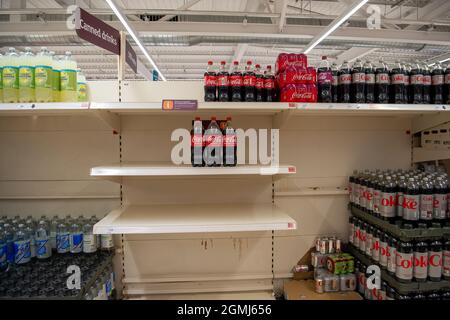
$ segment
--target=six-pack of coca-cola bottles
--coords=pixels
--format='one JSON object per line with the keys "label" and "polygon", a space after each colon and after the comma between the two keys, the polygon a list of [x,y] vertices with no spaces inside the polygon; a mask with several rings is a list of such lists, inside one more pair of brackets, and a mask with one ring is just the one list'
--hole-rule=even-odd
{"label": "six-pack of coca-cola bottles", "polygon": [[351,216],[349,219],[349,242],[362,253],[371,259],[372,262],[378,265],[398,281],[403,283],[432,281],[437,282],[443,280],[450,280],[450,239],[441,239],[410,241],[401,241],[394,236],[361,219]]}
{"label": "six-pack of coca-cola bottles", "polygon": [[364,211],[381,219],[397,224],[402,228],[438,228],[449,225],[450,215],[450,192],[447,173],[443,172],[426,172],[418,170],[378,170],[372,171],[366,170],[361,172],[355,171],[349,179],[350,202],[357,207]]}
{"label": "six-pack of coca-cola bottles", "polygon": [[244,71],[241,70],[238,61],[234,61],[230,73],[226,69],[226,62],[221,60],[219,70],[216,72],[212,61],[208,61],[208,66],[204,76],[204,101],[237,102],[272,102],[277,101],[275,86],[275,77],[272,71],[272,67],[268,65],[263,73],[260,65],[256,64],[254,69],[252,66],[252,61],[248,61]]}
{"label": "six-pack of coca-cola bottles", "polygon": [[211,120],[201,120],[200,117],[196,117],[192,124],[191,137],[191,162],[193,167],[202,167],[207,166],[211,167],[220,166],[236,166],[237,162],[237,139],[235,130],[231,124],[231,117],[227,117],[226,120],[219,120],[215,117],[211,117]]}

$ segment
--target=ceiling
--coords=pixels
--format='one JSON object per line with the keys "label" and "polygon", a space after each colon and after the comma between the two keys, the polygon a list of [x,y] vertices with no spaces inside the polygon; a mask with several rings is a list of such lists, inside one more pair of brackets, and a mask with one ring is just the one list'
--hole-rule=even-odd
{"label": "ceiling", "polygon": [[[301,52],[314,36],[321,31],[350,6],[355,0],[150,0],[116,0],[139,33],[148,50],[167,79],[201,79],[208,59],[217,62],[224,60],[229,64],[235,59],[243,61],[250,60],[264,65],[274,63],[279,52]],[[381,58],[390,63],[399,60],[410,62],[417,59],[430,62],[450,59],[450,0],[371,0],[335,32],[308,54],[310,65],[317,65],[324,54],[337,63],[358,58],[377,61]],[[79,65],[89,79],[117,79],[117,57],[78,38],[75,33],[65,27],[68,16],[66,7],[76,4],[118,28],[122,27],[104,0],[0,0],[0,51],[5,51],[10,45],[22,50],[28,45],[37,52],[42,45],[62,55],[67,50],[72,51]],[[367,20],[373,10],[380,10],[380,29],[370,30],[367,26]],[[126,78],[142,78],[127,70]],[[135,47],[140,58],[151,69],[150,65]],[[285,13],[285,19],[279,19]]]}

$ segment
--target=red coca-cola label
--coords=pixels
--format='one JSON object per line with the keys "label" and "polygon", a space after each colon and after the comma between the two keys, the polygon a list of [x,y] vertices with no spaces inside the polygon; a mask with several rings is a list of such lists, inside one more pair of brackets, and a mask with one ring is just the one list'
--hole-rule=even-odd
{"label": "red coca-cola label", "polygon": [[224,138],[224,146],[227,147],[233,147],[237,145],[237,139],[236,135],[225,135]]}
{"label": "red coca-cola label", "polygon": [[375,75],[373,74],[366,74],[365,77],[365,82],[368,84],[374,84],[375,82]]}
{"label": "red coca-cola label", "polygon": [[385,73],[379,73],[381,74],[376,74],[375,78],[376,82],[376,83],[381,84],[389,84],[390,82],[389,74]]}
{"label": "red coca-cola label", "polygon": [[292,54],[282,53],[280,54],[279,54],[275,65],[275,69],[277,73],[283,72],[287,67],[292,66],[304,68],[308,67],[307,66],[307,59],[306,55],[302,54]]}
{"label": "red coca-cola label", "polygon": [[403,79],[404,77],[404,83],[405,85],[409,85],[410,83],[410,77],[408,75],[404,75]]}
{"label": "red coca-cola label", "polygon": [[255,86],[256,80],[256,79],[255,75],[244,75],[243,80],[243,85],[248,87],[252,87]]}
{"label": "red coca-cola label", "polygon": [[223,145],[223,136],[221,135],[204,135],[204,143],[205,147],[222,147]]}
{"label": "red coca-cola label", "polygon": [[197,134],[195,135],[191,135],[191,146],[194,147],[199,147],[203,146],[203,138],[201,134]]}
{"label": "red coca-cola label", "polygon": [[273,89],[275,88],[275,84],[274,79],[270,78],[269,79],[265,79],[264,82],[264,88],[267,89]]}
{"label": "red coca-cola label", "polygon": [[450,84],[450,74],[446,74],[445,77],[445,84]]}
{"label": "red coca-cola label", "polygon": [[440,85],[444,84],[444,76],[442,75],[433,75],[432,78],[432,84],[435,85]]}
{"label": "red coca-cola label", "polygon": [[264,79],[261,77],[257,77],[255,82],[255,86],[257,89],[261,89],[264,88]]}
{"label": "red coca-cola label", "polygon": [[431,81],[431,76],[427,75],[424,75],[423,78],[423,84],[426,85],[431,85],[432,79]]}
{"label": "red coca-cola label", "polygon": [[402,74],[395,74],[391,76],[391,83],[394,84],[404,84],[404,75]]}
{"label": "red coca-cola label", "polygon": [[283,88],[281,95],[281,102],[317,102],[317,87],[314,85],[296,85],[290,84]]}
{"label": "red coca-cola label", "polygon": [[352,74],[352,82],[355,83],[364,83],[365,81],[365,74],[363,73],[356,73]]}
{"label": "red coca-cola label", "polygon": [[343,74],[339,76],[339,83],[342,84],[351,84],[352,80],[352,75],[350,74]]}
{"label": "red coca-cola label", "polygon": [[233,87],[241,87],[243,83],[243,79],[242,76],[237,75],[233,75],[229,77],[229,85]]}
{"label": "red coca-cola label", "polygon": [[219,75],[217,78],[217,85],[220,86],[224,87],[225,86],[229,86],[229,77],[225,75]]}
{"label": "red coca-cola label", "polygon": [[421,74],[417,75],[413,75],[410,77],[410,81],[411,85],[419,85],[423,84],[423,75],[419,75]]}
{"label": "red coca-cola label", "polygon": [[304,68],[299,68],[290,66],[280,75],[279,79],[280,87],[283,87],[289,84],[315,84],[317,79],[316,72],[313,68],[309,70]]}
{"label": "red coca-cola label", "polygon": [[409,280],[412,279],[413,273],[413,254],[411,253],[403,253],[397,252],[396,267],[396,276],[401,279],[405,280]]}
{"label": "red coca-cola label", "polygon": [[205,75],[204,78],[204,86],[216,86],[217,84],[217,77],[213,75]]}

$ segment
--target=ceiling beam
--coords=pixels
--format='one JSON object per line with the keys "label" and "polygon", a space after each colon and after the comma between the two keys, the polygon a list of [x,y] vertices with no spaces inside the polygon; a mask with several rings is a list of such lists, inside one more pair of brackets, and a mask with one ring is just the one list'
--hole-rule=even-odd
{"label": "ceiling beam", "polygon": [[278,23],[278,32],[282,32],[286,22],[287,7],[288,1],[286,0],[275,0],[274,8],[274,12],[279,14],[280,15],[278,19],[276,19]]}
{"label": "ceiling beam", "polygon": [[[185,3],[185,4],[178,8],[178,10],[186,10],[190,8],[196,4],[197,3],[201,1],[202,0],[190,0]],[[158,20],[159,22],[168,21],[177,16],[175,15],[166,15]]]}
{"label": "ceiling beam", "polygon": [[357,47],[353,47],[349,49],[340,54],[336,57],[336,63],[341,64],[345,61],[351,62],[357,59],[360,59],[367,55],[368,55],[378,50],[378,48],[371,48]]}
{"label": "ceiling beam", "polygon": [[[421,20],[428,20],[439,17],[440,16],[447,13],[450,9],[450,1],[448,0],[435,0],[424,6],[418,13],[422,12],[419,16],[420,21]],[[419,25],[409,25],[403,30],[418,30],[422,27]],[[415,16],[414,12],[412,14],[407,17],[411,18]]]}

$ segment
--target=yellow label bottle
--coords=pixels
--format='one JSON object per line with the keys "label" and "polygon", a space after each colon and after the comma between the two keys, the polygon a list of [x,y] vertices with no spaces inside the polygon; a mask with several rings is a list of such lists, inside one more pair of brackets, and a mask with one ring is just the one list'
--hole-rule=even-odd
{"label": "yellow label bottle", "polygon": [[19,69],[19,102],[35,102],[35,66],[34,68],[35,61],[35,57],[28,46],[25,50],[24,54],[21,55],[19,59],[20,64]]}
{"label": "yellow label bottle", "polygon": [[7,54],[4,58],[4,65],[2,74],[3,76],[3,101],[6,103],[17,103],[19,100],[19,67],[18,69],[19,60],[18,62],[19,57],[14,48],[10,48]]}
{"label": "yellow label bottle", "polygon": [[53,102],[53,94],[52,71],[52,59],[46,47],[42,47],[39,53],[36,58],[35,77],[35,93],[37,102]]}
{"label": "yellow label bottle", "polygon": [[84,102],[88,101],[88,91],[86,79],[84,75],[79,68],[77,71],[77,85],[78,101],[80,102]]}
{"label": "yellow label bottle", "polygon": [[56,102],[60,102],[61,79],[60,74],[60,60],[53,52],[53,56],[52,63],[53,61],[52,68],[52,73],[53,71],[52,78],[52,83],[53,101]]}
{"label": "yellow label bottle", "polygon": [[0,54],[0,103],[3,102],[3,67],[4,59],[3,55]]}
{"label": "yellow label bottle", "polygon": [[62,102],[74,102],[78,101],[77,90],[77,66],[76,62],[72,58],[70,52],[66,52],[64,59],[61,64],[61,94],[60,92]]}

